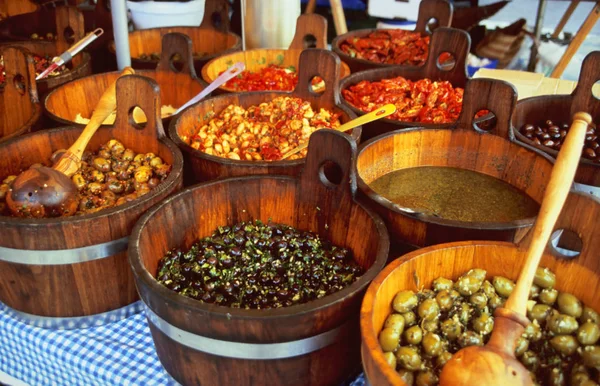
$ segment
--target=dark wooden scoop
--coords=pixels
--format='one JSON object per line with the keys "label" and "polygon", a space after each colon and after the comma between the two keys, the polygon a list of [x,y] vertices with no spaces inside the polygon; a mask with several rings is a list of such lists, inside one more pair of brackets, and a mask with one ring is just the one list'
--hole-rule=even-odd
{"label": "dark wooden scoop", "polygon": [[440,379],[440,385],[531,385],[532,381],[528,371],[515,357],[516,342],[529,322],[525,315],[528,298],[536,270],[555,224],[565,202],[573,181],[581,154],[587,128],[592,120],[588,113],[576,113],[571,127],[559,154],[548,183],[540,211],[533,229],[532,240],[527,251],[526,259],[515,287],[504,307],[496,309],[494,330],[487,344],[483,347],[471,346],[461,350],[453,356],[443,368]]}
{"label": "dark wooden scoop", "polygon": [[[104,93],[98,103],[90,120],[79,137],[73,144],[61,157],[52,168],[42,166],[30,168],[19,175],[14,181],[6,198],[7,204],[13,214],[20,217],[55,217],[72,215],[77,211],[78,201],[77,194],[78,190],[70,178],[79,168],[81,164],[81,158],[89,141],[104,121],[116,109],[116,80]],[[122,71],[121,76],[135,73],[134,70],[129,67]]]}

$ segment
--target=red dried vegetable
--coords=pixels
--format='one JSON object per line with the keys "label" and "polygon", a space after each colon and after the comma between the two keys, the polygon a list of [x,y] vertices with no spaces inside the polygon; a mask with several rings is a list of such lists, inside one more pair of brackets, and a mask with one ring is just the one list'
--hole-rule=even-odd
{"label": "red dried vegetable", "polygon": [[[273,64],[263,68],[256,72],[246,70],[234,78],[225,83],[225,87],[238,91],[293,91],[298,82],[298,78],[296,70],[293,66],[287,68]],[[323,80],[319,77],[315,77],[311,82],[312,86],[316,86]],[[223,70],[219,75],[224,72]]]}
{"label": "red dried vegetable", "polygon": [[[34,60],[34,64],[36,75],[38,75],[48,68],[52,63],[52,59],[49,55],[43,56],[38,55],[34,54],[33,56]],[[3,59],[0,56],[0,87],[4,86],[6,76]],[[48,73],[48,77],[56,76],[60,75],[68,70],[64,65],[59,67],[54,71],[49,74]]]}
{"label": "red dried vegetable", "polygon": [[391,30],[379,30],[371,33],[364,37],[350,37],[340,44],[340,49],[351,57],[370,61],[378,63],[391,64],[414,65],[420,65],[424,63],[428,55],[428,51],[430,40],[430,36],[422,36],[421,33],[399,29]]}

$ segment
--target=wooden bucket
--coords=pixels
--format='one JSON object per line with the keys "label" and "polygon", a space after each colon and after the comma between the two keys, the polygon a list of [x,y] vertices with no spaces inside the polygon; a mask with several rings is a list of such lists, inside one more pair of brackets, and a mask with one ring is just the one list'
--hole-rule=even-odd
{"label": "wooden bucket", "polygon": [[[192,44],[190,39],[185,35],[178,33],[170,33],[163,36],[163,45],[162,58],[155,70],[151,71],[146,70],[136,71],[136,74],[150,78],[157,82],[160,88],[160,100],[165,105],[170,105],[177,109],[205,88],[206,84],[196,77],[192,59]],[[53,120],[62,124],[86,126],[75,122],[75,116],[79,113],[84,117],[89,118],[105,90],[119,77],[120,72],[111,72],[82,78],[56,88],[47,95],[44,101],[44,109],[47,116]],[[177,71],[169,60],[174,54],[179,54],[185,64],[181,71]],[[167,127],[173,116],[163,118],[163,126]]]}
{"label": "wooden bucket", "polygon": [[[452,167],[472,170],[498,178],[521,190],[540,204],[553,166],[552,158],[531,147],[518,145],[510,137],[510,117],[516,101],[516,93],[513,87],[506,82],[487,79],[473,79],[467,84],[463,109],[458,122],[448,129],[428,129],[416,128],[391,132],[366,142],[360,149],[357,161],[359,189],[373,201],[375,210],[385,219],[393,241],[419,246],[464,240],[485,240],[518,241],[526,234],[536,218],[530,218],[504,223],[487,223],[454,221],[423,214],[413,214],[400,210],[390,201],[373,191],[368,185],[380,176],[396,170],[421,166],[437,166]],[[481,109],[488,109],[497,116],[497,125],[488,133],[474,126],[474,114]]]}
{"label": "wooden bucket", "polygon": [[[591,53],[585,58],[581,69],[579,81],[571,95],[548,95],[528,98],[518,101],[512,120],[512,128],[518,143],[524,143],[534,147],[556,159],[558,152],[542,145],[538,145],[519,132],[520,128],[527,123],[536,124],[550,120],[559,123],[571,123],[573,114],[580,111],[584,111],[590,113],[595,123],[600,126],[600,101],[592,93],[592,88],[596,81],[600,80],[600,50]],[[578,167],[575,179],[577,183],[591,186],[596,188],[584,187],[579,187],[589,193],[600,196],[600,163],[592,161],[582,157]]]}
{"label": "wooden bucket", "polygon": [[[9,43],[29,50],[34,54],[43,56],[48,55],[51,57],[58,56],[68,49],[73,43],[84,37],[84,23],[82,14],[78,12],[76,8],[72,7],[60,7],[55,10],[56,20],[56,24],[58,33],[56,42],[44,41],[34,41],[32,40]],[[91,74],[91,57],[87,52],[82,52],[74,57],[72,61],[65,66],[70,70],[58,76],[50,76],[36,82],[39,95],[43,95],[48,91],[60,85],[75,79]]]}
{"label": "wooden bucket", "polygon": [[[158,86],[152,80],[132,74],[117,81],[118,114],[115,126],[100,127],[87,148],[94,151],[113,137],[137,152],[153,152],[172,165],[172,171],[165,181],[146,195],[127,204],[90,214],[61,218],[29,219],[0,216],[0,227],[4,236],[0,239],[0,301],[12,308],[23,321],[42,327],[73,328],[92,325],[105,321],[111,321],[127,315],[123,308],[137,299],[133,277],[127,265],[126,253],[128,238],[136,220],[149,208],[180,188],[182,184],[182,155],[178,148],[165,136],[156,106],[160,105]],[[48,161],[55,150],[68,148],[81,134],[81,127],[65,127],[56,129],[41,131],[12,139],[0,145],[0,151],[4,156],[0,158],[1,178],[19,173],[35,163]],[[130,124],[129,111],[135,105],[147,112],[149,120],[143,130]]]}
{"label": "wooden bucket", "polygon": [[[446,0],[422,0],[419,6],[419,11],[417,23],[414,32],[418,32],[423,36],[430,35],[427,28],[428,23],[432,18],[436,19],[438,27],[450,27],[452,19],[453,5]],[[380,63],[353,57],[343,51],[340,47],[348,39],[365,37],[376,31],[382,31],[377,29],[363,29],[348,32],[335,38],[331,44],[332,50],[338,54],[343,62],[347,63],[353,73],[370,69],[381,68],[387,68],[396,66],[398,65]]]}
{"label": "wooden bucket", "polygon": [[[440,276],[455,280],[472,268],[486,269],[488,278],[495,276],[502,276],[516,281],[523,265],[531,236],[531,231],[525,240],[517,244],[487,241],[467,241],[443,244],[422,249],[405,255],[388,265],[372,282],[365,295],[361,310],[361,329],[362,341],[361,350],[364,369],[369,382],[374,385],[406,385],[394,369],[385,362],[382,350],[379,345],[378,337],[386,318],[392,311],[392,300],[399,291],[406,290],[418,291],[424,288],[431,288],[432,281]],[[585,304],[595,310],[600,312],[600,261],[597,257],[600,246],[600,238],[596,237],[600,229],[600,224],[597,220],[600,215],[600,202],[589,195],[571,192],[554,229],[568,229],[578,234],[583,243],[581,254],[573,260],[564,257],[549,243],[539,266],[549,268],[556,276],[556,290],[573,294]],[[420,284],[414,283],[417,276]]]}
{"label": "wooden bucket", "polygon": [[33,58],[23,49],[16,47],[7,46],[0,48],[0,54],[4,59],[6,78],[4,87],[0,87],[0,142],[19,135],[29,132],[39,120],[41,113],[41,107],[39,102],[35,80],[35,72],[33,64]]}
{"label": "wooden bucket", "polygon": [[[389,241],[383,222],[371,211],[354,200],[355,186],[354,162],[356,145],[347,134],[322,129],[311,137],[306,166],[300,179],[284,176],[249,176],[220,180],[191,187],[172,197],[150,211],[136,224],[128,251],[138,290],[143,301],[159,359],[168,373],[183,385],[198,384],[199,380],[210,385],[222,384],[241,385],[339,385],[360,369],[358,323],[358,311],[364,288],[386,263]],[[346,247],[353,251],[354,260],[367,271],[356,282],[341,291],[308,303],[270,310],[246,310],[207,304],[179,295],[157,282],[154,277],[159,259],[173,247],[188,248],[198,238],[210,235],[216,227],[255,219],[290,225],[298,229],[312,231],[335,244]],[[338,165],[344,177],[337,185],[322,176],[322,164],[329,161]]]}
{"label": "wooden bucket", "polygon": [[[303,50],[300,60],[300,67],[304,69],[299,75],[299,81],[295,90],[291,93],[272,91],[230,94],[223,95],[206,100],[188,108],[172,121],[169,130],[169,136],[183,151],[186,164],[186,173],[195,182],[207,181],[218,178],[247,175],[266,174],[274,174],[296,176],[304,166],[304,160],[264,161],[241,161],[210,155],[189,146],[182,138],[184,136],[191,137],[204,122],[209,120],[207,113],[212,111],[219,112],[232,104],[245,107],[271,101],[277,97],[284,96],[298,97],[310,102],[313,109],[326,108],[342,114],[339,121],[346,122],[355,118],[354,114],[348,109],[338,105],[339,97],[337,81],[340,69],[339,57],[333,53],[325,50],[315,49]],[[309,90],[310,80],[317,75],[326,80],[326,88],[323,93],[317,94]],[[361,127],[352,130],[353,139],[358,142],[361,135]]]}
{"label": "wooden bucket", "polygon": [[17,15],[35,11],[39,9],[39,5],[32,0],[5,0],[0,3],[0,20]]}
{"label": "wooden bucket", "polygon": [[[401,76],[409,80],[415,81],[426,78],[436,81],[448,81],[455,87],[465,88],[468,78],[466,68],[466,61],[470,46],[470,37],[465,31],[449,28],[439,28],[433,33],[429,49],[430,53],[424,65],[419,67],[396,66],[369,70],[358,73],[354,73],[340,82],[340,90],[344,90],[362,81],[368,81],[372,82]],[[450,127],[454,123],[438,124],[415,122],[405,122],[392,119],[384,118],[364,126],[363,140],[398,129],[417,126],[429,128],[437,128]],[[454,66],[450,68],[445,66],[441,67],[437,62],[440,55],[446,52],[451,53],[455,59]],[[342,95],[341,100],[343,105],[349,108],[359,116],[366,113],[350,104]]]}
{"label": "wooden bucket", "polygon": [[[245,64],[245,70],[252,72],[256,72],[272,64],[284,67],[288,67],[292,66],[300,71],[299,63],[301,52],[306,48],[312,48],[307,46],[309,39],[315,38],[315,48],[327,49],[327,20],[319,14],[301,14],[297,20],[296,31],[293,39],[288,49],[255,49],[236,52],[213,59],[202,68],[202,77],[205,82],[210,83],[235,63],[242,62]],[[340,76],[343,78],[351,74],[347,63],[341,62],[342,67]],[[220,94],[226,92],[240,92],[232,88],[221,86],[216,90],[216,94]]]}
{"label": "wooden bucket", "polygon": [[[194,57],[194,67],[197,74],[201,74],[202,68],[209,61],[217,57],[241,50],[242,46],[242,39],[238,35],[223,29],[230,24],[220,24],[220,27],[215,27],[212,21],[216,12],[224,23],[229,20],[228,7],[225,0],[206,0],[205,5],[205,12],[203,21],[199,27],[167,27],[139,30],[129,33],[129,42],[132,66],[135,69],[155,69],[159,60],[139,58],[143,54],[149,54],[161,51],[161,44],[162,36],[168,33],[177,32],[188,36],[192,39],[194,53],[208,53],[200,57]],[[109,46],[110,51],[115,55],[115,45],[113,40]]]}

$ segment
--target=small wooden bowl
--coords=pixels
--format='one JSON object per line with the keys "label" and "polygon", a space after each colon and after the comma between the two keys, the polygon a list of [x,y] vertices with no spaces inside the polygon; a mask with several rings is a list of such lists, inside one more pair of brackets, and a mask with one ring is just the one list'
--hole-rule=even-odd
{"label": "small wooden bowl", "polygon": [[[556,158],[559,153],[555,150],[535,143],[519,132],[520,128],[527,123],[535,124],[549,120],[562,123],[571,123],[573,114],[580,111],[590,112],[594,122],[600,123],[600,101],[591,92],[594,83],[600,78],[600,51],[596,51],[589,54],[585,59],[582,65],[579,81],[577,86],[571,95],[551,95],[532,97],[521,100],[517,103],[512,120],[512,128],[518,143],[524,143],[534,147]],[[575,182],[600,188],[600,164],[582,157],[575,178]],[[598,194],[598,189],[594,195]]]}
{"label": "small wooden bowl", "polygon": [[[479,268],[486,270],[489,277],[502,276],[516,281],[521,270],[531,238],[531,231],[526,239],[517,245],[505,242],[479,241],[467,241],[444,244],[428,247],[405,255],[388,265],[372,282],[365,295],[361,310],[361,333],[362,337],[361,354],[366,375],[371,385],[406,385],[394,369],[385,362],[382,350],[379,345],[378,336],[388,315],[392,312],[392,300],[399,291],[406,290],[418,291],[424,288],[431,288],[432,281],[440,276],[455,280],[470,269]],[[597,257],[600,246],[600,240],[597,236],[600,231],[600,224],[597,220],[600,215],[600,202],[589,195],[577,193],[570,193],[554,230],[569,229],[578,234],[584,244],[580,254],[574,261],[566,259],[550,244],[541,260],[540,266],[548,268],[557,275],[555,289],[573,294],[591,308],[600,311],[600,264]],[[419,284],[414,283],[417,276]]]}
{"label": "small wooden bowl", "polygon": [[[299,80],[295,91],[289,93],[285,92],[269,91],[247,93],[227,94],[206,100],[188,108],[172,121],[169,130],[169,136],[183,151],[186,164],[186,175],[194,182],[200,182],[220,178],[246,175],[273,174],[295,176],[302,170],[305,160],[263,161],[239,161],[210,155],[189,146],[181,137],[191,138],[206,119],[207,113],[212,111],[219,112],[232,104],[247,107],[271,101],[277,97],[283,96],[298,97],[310,102],[314,109],[325,108],[341,113],[340,122],[346,122],[355,118],[354,114],[348,109],[338,105],[338,88],[337,81],[340,69],[339,57],[331,52],[319,49],[309,49],[302,52],[299,66],[304,69],[299,75]],[[317,75],[324,79],[326,83],[326,90],[322,93],[318,94],[309,90],[310,80]],[[352,130],[352,138],[358,142],[361,136],[361,126]]]}
{"label": "small wooden bowl", "polygon": [[39,102],[35,80],[35,71],[33,63],[33,57],[21,48],[7,46],[0,48],[0,54],[4,59],[6,77],[6,81],[4,87],[0,88],[0,143],[8,139],[31,131],[38,121],[41,114],[41,107]]}
{"label": "small wooden bowl", "polygon": [[[534,223],[535,217],[504,223],[488,223],[453,221],[423,214],[411,214],[398,209],[394,204],[371,189],[369,184],[383,175],[396,170],[421,166],[446,166],[472,170],[498,178],[521,190],[540,204],[553,166],[552,158],[531,147],[519,145],[510,140],[510,117],[516,101],[516,93],[513,87],[505,82],[486,79],[473,79],[467,85],[462,112],[458,122],[448,129],[428,129],[416,128],[391,132],[370,140],[360,147],[357,163],[359,189],[374,202],[374,209],[384,218],[394,241],[419,246],[424,246],[447,242],[465,240],[484,240],[519,241]],[[497,115],[497,126],[488,133],[474,127],[473,116],[481,109],[488,109]]]}
{"label": "small wooden bowl", "polygon": [[[427,25],[432,18],[436,19],[439,27],[450,27],[452,22],[453,6],[446,0],[422,0],[419,6],[419,12],[416,26],[414,32],[418,32],[423,36],[431,35],[427,30]],[[333,51],[339,55],[343,62],[348,63],[350,69],[353,73],[371,69],[395,67],[398,64],[391,64],[379,63],[363,59],[353,57],[344,52],[340,47],[348,39],[365,37],[376,31],[381,31],[381,29],[362,29],[345,33],[334,38],[331,45]]]}
{"label": "small wooden bowl", "polygon": [[[76,327],[85,317],[110,312],[115,318],[119,313],[119,309],[138,300],[132,275],[127,265],[126,252],[128,237],[135,222],[142,213],[180,188],[182,184],[183,159],[180,151],[164,134],[157,107],[160,103],[158,85],[148,78],[132,75],[117,80],[118,115],[115,125],[100,128],[91,140],[88,148],[93,151],[114,137],[136,152],[153,152],[172,165],[172,171],[165,181],[146,195],[129,203],[95,213],[63,218],[29,219],[0,216],[0,227],[4,236],[0,239],[0,301],[15,310],[29,323],[57,328],[67,321],[70,328]],[[66,127],[41,131],[12,139],[0,144],[0,178],[18,174],[34,163],[47,162],[55,150],[68,148],[81,134],[81,127]],[[129,112],[135,105],[147,112],[148,122],[142,130],[130,123]]]}
{"label": "small wooden bowl", "polygon": [[[355,176],[353,165],[356,153],[356,145],[347,134],[322,129],[311,137],[306,165],[299,179],[286,176],[250,176],[219,180],[189,188],[162,203],[139,220],[132,234],[129,255],[138,290],[145,305],[150,328],[160,361],[170,375],[182,384],[195,384],[199,378],[207,384],[258,385],[339,385],[360,368],[358,322],[358,311],[364,289],[385,264],[389,247],[389,240],[383,222],[368,209],[354,200]],[[255,219],[290,225],[298,229],[315,232],[332,243],[352,250],[355,261],[367,271],[357,281],[339,292],[305,304],[270,310],[246,310],[207,304],[179,295],[160,284],[154,279],[159,259],[173,247],[189,248],[198,238],[210,235],[216,227]],[[333,161],[340,168],[344,182],[336,185],[322,176],[322,164]],[[316,335],[323,339],[317,344]]]}
{"label": "small wooden bowl", "polygon": [[[340,82],[340,90],[344,90],[362,81],[368,81],[372,82],[401,76],[409,80],[415,81],[426,78],[436,81],[448,81],[455,87],[465,88],[468,78],[466,70],[466,61],[470,46],[470,37],[465,31],[444,27],[436,29],[432,36],[430,47],[430,53],[425,64],[419,67],[398,66],[375,69],[354,73]],[[364,128],[363,139],[369,139],[381,134],[395,130],[409,127],[444,128],[450,127],[455,123],[437,124],[398,121],[393,119],[384,118],[375,122],[366,124]],[[445,52],[449,52],[455,57],[455,63],[451,69],[438,65],[438,57]],[[353,106],[341,95],[342,105],[349,108],[359,116],[364,115],[363,111]]]}
{"label": "small wooden bowl", "polygon": [[[191,41],[186,35],[175,33],[170,33],[163,36],[163,46],[162,58],[155,71],[146,70],[136,71],[136,74],[150,78],[157,82],[160,87],[160,100],[165,105],[170,105],[177,109],[204,89],[207,85],[197,77],[193,67]],[[84,117],[89,118],[105,90],[120,76],[119,71],[85,77],[56,88],[47,95],[44,101],[44,110],[47,116],[53,120],[62,124],[86,126],[75,121],[75,115],[80,114]],[[178,53],[185,64],[181,71],[176,70],[168,59]],[[168,127],[173,116],[163,118],[163,126]]]}

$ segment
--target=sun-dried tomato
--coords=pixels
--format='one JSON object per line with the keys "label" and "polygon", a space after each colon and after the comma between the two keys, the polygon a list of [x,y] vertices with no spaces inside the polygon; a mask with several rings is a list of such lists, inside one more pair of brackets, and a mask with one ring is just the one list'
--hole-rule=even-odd
{"label": "sun-dried tomato", "polygon": [[[225,83],[225,87],[237,91],[293,91],[298,82],[298,76],[295,68],[291,66],[287,68],[273,64],[263,68],[256,72],[246,70],[234,78]],[[311,84],[314,88],[314,91],[318,91],[323,86],[319,84],[323,81],[321,77],[316,77],[311,80]]]}

